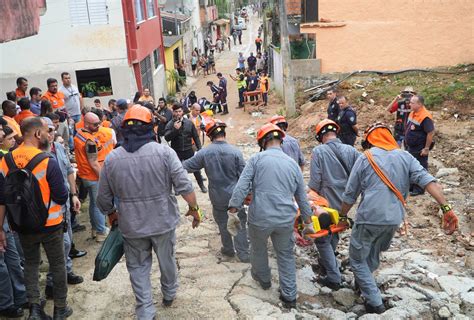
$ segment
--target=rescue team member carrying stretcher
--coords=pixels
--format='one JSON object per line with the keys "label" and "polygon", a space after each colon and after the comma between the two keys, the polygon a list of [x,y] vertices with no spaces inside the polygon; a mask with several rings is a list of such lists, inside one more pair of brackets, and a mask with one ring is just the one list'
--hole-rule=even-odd
{"label": "rescue team member carrying stretcher", "polygon": [[380,253],[387,250],[395,233],[404,219],[405,212],[404,207],[410,184],[415,183],[431,194],[440,205],[443,213],[442,224],[447,234],[452,234],[458,227],[458,218],[444,197],[441,186],[435,180],[410,153],[400,150],[389,128],[381,123],[376,123],[365,130],[362,145],[366,151],[357,160],[352,169],[343,197],[343,201],[340,216],[344,218],[359,196],[362,194],[351,235],[349,253],[351,267],[354,274],[356,283],[366,301],[365,308],[368,313],[383,313],[385,309],[380,292],[372,274],[379,266]]}
{"label": "rescue team member carrying stretcher", "polygon": [[[175,230],[179,220],[179,211],[177,201],[171,190],[177,195],[181,195],[190,206],[186,216],[193,216],[193,228],[198,226],[202,218],[202,213],[197,204],[193,186],[174,151],[165,144],[159,144],[154,139],[153,123],[151,111],[144,107],[136,105],[127,111],[123,119],[122,130],[124,141],[122,145],[112,151],[106,159],[100,175],[98,205],[103,212],[109,215],[110,225],[118,219],[118,226],[124,237],[124,248],[126,263],[136,300],[136,314],[139,319],[153,319],[156,313],[153,298],[150,276],[152,261],[151,250],[155,251],[159,262],[164,307],[172,305],[178,287],[177,272],[174,247],[176,242]],[[119,212],[115,206],[116,199],[119,203]]]}
{"label": "rescue team member carrying stretcher", "polygon": [[271,285],[271,274],[268,262],[267,242],[270,236],[277,258],[280,286],[280,299],[286,308],[294,308],[296,304],[296,268],[293,250],[294,246],[293,228],[296,211],[293,199],[295,199],[301,211],[305,224],[304,233],[314,233],[313,225],[311,219],[312,212],[307,200],[302,173],[296,162],[281,151],[281,145],[285,134],[279,127],[268,122],[257,132],[257,141],[263,151],[251,157],[247,162],[230,199],[228,214],[228,229],[231,234],[236,234],[241,227],[240,221],[237,214],[248,194],[252,192],[253,198],[248,211],[248,229],[251,246],[250,257],[252,278],[258,282],[263,289],[269,289]]}
{"label": "rescue team member carrying stretcher", "polygon": [[226,256],[233,257],[236,250],[239,261],[249,263],[249,246],[247,236],[246,222],[247,218],[244,208],[240,208],[238,212],[238,217],[242,223],[242,227],[238,232],[236,236],[232,237],[227,230],[227,220],[228,222],[227,208],[230,198],[245,165],[242,153],[239,149],[226,142],[226,124],[219,120],[210,119],[205,128],[206,134],[211,139],[212,144],[196,153],[193,157],[183,162],[183,167],[189,172],[195,172],[204,168],[209,180],[209,197],[211,201],[213,210],[213,217],[218,226],[222,244],[221,253]]}
{"label": "rescue team member carrying stretcher", "polygon": [[[343,143],[337,138],[340,128],[333,120],[325,119],[318,123],[315,129],[316,139],[321,144],[313,149],[310,167],[310,180],[307,186],[329,201],[329,207],[341,211],[342,197],[353,166],[360,154],[354,147]],[[335,253],[339,238],[337,234],[330,234],[326,237],[321,237],[314,240],[319,252],[320,276],[317,281],[321,284],[335,290],[340,289],[341,276]]]}

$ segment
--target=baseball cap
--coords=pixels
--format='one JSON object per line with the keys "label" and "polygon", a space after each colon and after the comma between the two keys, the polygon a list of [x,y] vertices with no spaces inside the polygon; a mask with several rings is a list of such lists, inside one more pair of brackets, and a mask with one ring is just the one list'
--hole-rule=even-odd
{"label": "baseball cap", "polygon": [[55,129],[55,127],[51,119],[47,117],[42,117],[42,118],[47,124],[49,129],[50,128]]}
{"label": "baseball cap", "polygon": [[116,102],[116,105],[119,106],[123,106],[128,104],[129,103],[126,99],[120,98],[122,99],[118,99]]}

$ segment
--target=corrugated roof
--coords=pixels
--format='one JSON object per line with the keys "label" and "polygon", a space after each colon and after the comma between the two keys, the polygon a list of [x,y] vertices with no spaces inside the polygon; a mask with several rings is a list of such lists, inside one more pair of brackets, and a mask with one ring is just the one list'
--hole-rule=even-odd
{"label": "corrugated roof", "polygon": [[184,14],[165,12],[167,11],[162,11],[161,13],[161,17],[166,19],[170,19],[174,20],[175,19],[181,22],[185,22],[191,19],[191,17],[190,16],[182,15]]}
{"label": "corrugated roof", "polygon": [[183,36],[181,35],[175,35],[167,36],[163,35],[163,37],[164,47],[167,48],[171,47],[177,42],[182,39]]}

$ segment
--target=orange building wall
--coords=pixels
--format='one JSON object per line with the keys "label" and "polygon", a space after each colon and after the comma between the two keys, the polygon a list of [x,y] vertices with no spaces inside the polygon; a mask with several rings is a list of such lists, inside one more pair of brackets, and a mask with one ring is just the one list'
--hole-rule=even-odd
{"label": "orange building wall", "polygon": [[[394,70],[417,67],[432,67],[454,65],[461,63],[474,62],[474,0],[347,0],[341,1],[319,0],[319,13],[320,21],[334,21],[317,25],[326,27],[311,27],[301,26],[301,33],[316,33],[316,58],[321,60],[321,73],[344,72],[365,69]],[[345,26],[329,27],[342,22]]]}

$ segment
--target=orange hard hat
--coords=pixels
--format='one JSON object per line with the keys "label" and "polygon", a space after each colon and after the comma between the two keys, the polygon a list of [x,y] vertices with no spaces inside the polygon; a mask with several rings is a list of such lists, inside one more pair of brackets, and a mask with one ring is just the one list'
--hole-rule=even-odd
{"label": "orange hard hat", "polygon": [[282,130],[276,125],[272,123],[269,123],[265,124],[258,130],[257,135],[257,141],[259,145],[262,149],[264,149],[266,142],[274,138],[277,138],[282,140],[285,136],[285,134],[283,130]]}
{"label": "orange hard hat", "polygon": [[[382,148],[386,150],[392,150],[399,147],[398,146],[392,135],[390,128],[385,124],[381,122],[376,122],[365,129],[361,143],[364,150],[369,149],[373,145]],[[381,134],[372,133],[378,129],[386,129],[379,132]],[[369,135],[372,137],[369,140]]]}
{"label": "orange hard hat", "polygon": [[336,133],[339,132],[340,128],[338,124],[332,120],[328,119],[324,119],[317,124],[315,128],[316,137],[317,141],[322,142],[322,139],[323,135],[331,131]]}
{"label": "orange hard hat", "polygon": [[307,193],[308,200],[313,202],[316,205],[325,207],[329,207],[329,203],[328,203],[327,199],[326,199],[318,194],[317,192],[311,189],[309,189],[309,191]]}
{"label": "orange hard hat", "polygon": [[[122,126],[129,123],[127,123],[127,122],[135,120],[140,121],[147,124],[151,123],[153,119],[151,111],[147,108],[140,105],[134,105],[127,111],[122,122]],[[133,124],[133,122],[129,124]]]}
{"label": "orange hard hat", "polygon": [[273,124],[278,125],[280,123],[287,123],[287,122],[284,116],[280,115],[276,115],[272,116],[269,122]]}
{"label": "orange hard hat", "polygon": [[206,134],[209,138],[213,139],[211,138],[216,134],[225,130],[226,124],[222,121],[218,119],[210,119],[210,121],[206,124],[205,129]]}

